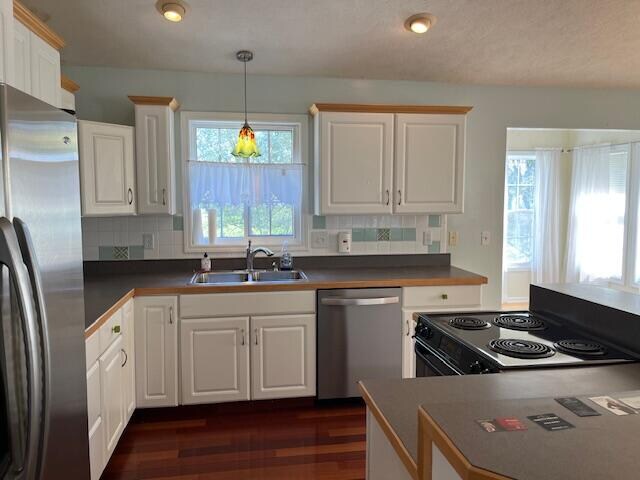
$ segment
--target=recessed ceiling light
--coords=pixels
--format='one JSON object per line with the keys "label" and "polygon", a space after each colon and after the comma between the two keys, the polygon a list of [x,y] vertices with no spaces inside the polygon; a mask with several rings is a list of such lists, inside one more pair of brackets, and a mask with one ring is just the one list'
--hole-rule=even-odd
{"label": "recessed ceiling light", "polygon": [[163,16],[167,20],[173,22],[178,22],[182,21],[186,13],[186,8],[184,3],[180,1],[175,1],[169,2],[165,0],[159,0],[156,4],[156,8]]}
{"label": "recessed ceiling light", "polygon": [[410,16],[406,21],[404,25],[407,30],[417,34],[424,34],[434,25],[436,21],[436,17],[428,13],[421,13]]}

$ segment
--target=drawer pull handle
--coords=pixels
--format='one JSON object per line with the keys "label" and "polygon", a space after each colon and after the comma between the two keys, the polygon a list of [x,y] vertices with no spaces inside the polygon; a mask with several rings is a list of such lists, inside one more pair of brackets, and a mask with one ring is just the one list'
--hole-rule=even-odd
{"label": "drawer pull handle", "polygon": [[241,345],[244,346],[245,344],[245,330],[243,329],[241,329]]}
{"label": "drawer pull handle", "polygon": [[121,327],[120,325],[116,325],[112,327],[112,333],[113,333],[117,334],[121,332]]}
{"label": "drawer pull handle", "polygon": [[446,294],[442,294],[442,299],[444,300],[448,300],[448,294],[444,293]]}
{"label": "drawer pull handle", "polygon": [[132,205],[133,201],[133,192],[132,188],[128,188],[127,194],[128,196],[128,204],[131,205]]}
{"label": "drawer pull handle", "polygon": [[170,306],[169,311],[169,323],[172,324],[173,324],[173,306]]}
{"label": "drawer pull handle", "polygon": [[255,345],[258,345],[258,329],[256,329],[258,328],[254,329]]}
{"label": "drawer pull handle", "polygon": [[402,191],[400,190],[398,190],[398,205],[400,206],[402,203]]}
{"label": "drawer pull handle", "polygon": [[386,191],[386,205],[388,206],[390,203],[390,192],[388,188]]}
{"label": "drawer pull handle", "polygon": [[123,367],[127,364],[128,358],[128,356],[125,350],[123,349],[121,349],[121,353],[124,354],[124,361],[121,365],[121,367]]}

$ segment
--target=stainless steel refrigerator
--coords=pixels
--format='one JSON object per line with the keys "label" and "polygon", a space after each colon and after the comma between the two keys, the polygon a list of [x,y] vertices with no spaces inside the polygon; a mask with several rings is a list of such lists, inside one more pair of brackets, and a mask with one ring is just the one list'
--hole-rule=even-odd
{"label": "stainless steel refrigerator", "polygon": [[86,479],[90,478],[87,424],[85,353],[84,344],[84,313],[78,151],[75,117],[4,84],[0,84],[0,115],[1,163],[0,200],[0,309],[1,313],[0,348],[0,479]]}

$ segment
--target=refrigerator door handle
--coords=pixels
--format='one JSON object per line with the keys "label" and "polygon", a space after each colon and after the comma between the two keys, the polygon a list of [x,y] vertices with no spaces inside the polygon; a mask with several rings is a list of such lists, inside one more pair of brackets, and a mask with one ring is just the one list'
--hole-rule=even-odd
{"label": "refrigerator door handle", "polygon": [[26,448],[22,456],[19,445],[15,445],[15,438],[11,444],[12,456],[19,460],[19,465],[12,465],[4,479],[20,479],[28,480],[36,478],[39,467],[37,459],[41,438],[42,402],[41,398],[42,390],[37,386],[41,383],[42,375],[39,354],[40,349],[35,308],[33,302],[33,295],[30,284],[28,271],[23,261],[15,230],[12,224],[6,217],[1,217],[0,222],[0,263],[7,267],[16,292],[16,302],[22,322],[22,327],[25,345],[27,387],[28,399]]}
{"label": "refrigerator door handle", "polygon": [[51,374],[50,365],[50,346],[47,313],[40,270],[30,232],[25,222],[14,216],[13,223],[24,263],[27,268],[31,287],[34,298],[35,309],[40,337],[40,364],[42,368],[42,390],[41,399],[42,403],[41,440],[39,451],[38,465],[41,465],[46,453],[50,419]]}

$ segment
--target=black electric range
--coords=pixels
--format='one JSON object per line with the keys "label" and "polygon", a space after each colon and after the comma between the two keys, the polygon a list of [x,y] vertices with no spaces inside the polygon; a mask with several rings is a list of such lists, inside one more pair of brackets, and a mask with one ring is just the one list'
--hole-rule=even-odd
{"label": "black electric range", "polygon": [[628,362],[639,360],[631,353],[592,337],[565,322],[525,311],[517,312],[470,312],[458,314],[420,314],[415,332],[416,376],[432,376],[495,373],[512,369],[523,369],[561,367]]}

